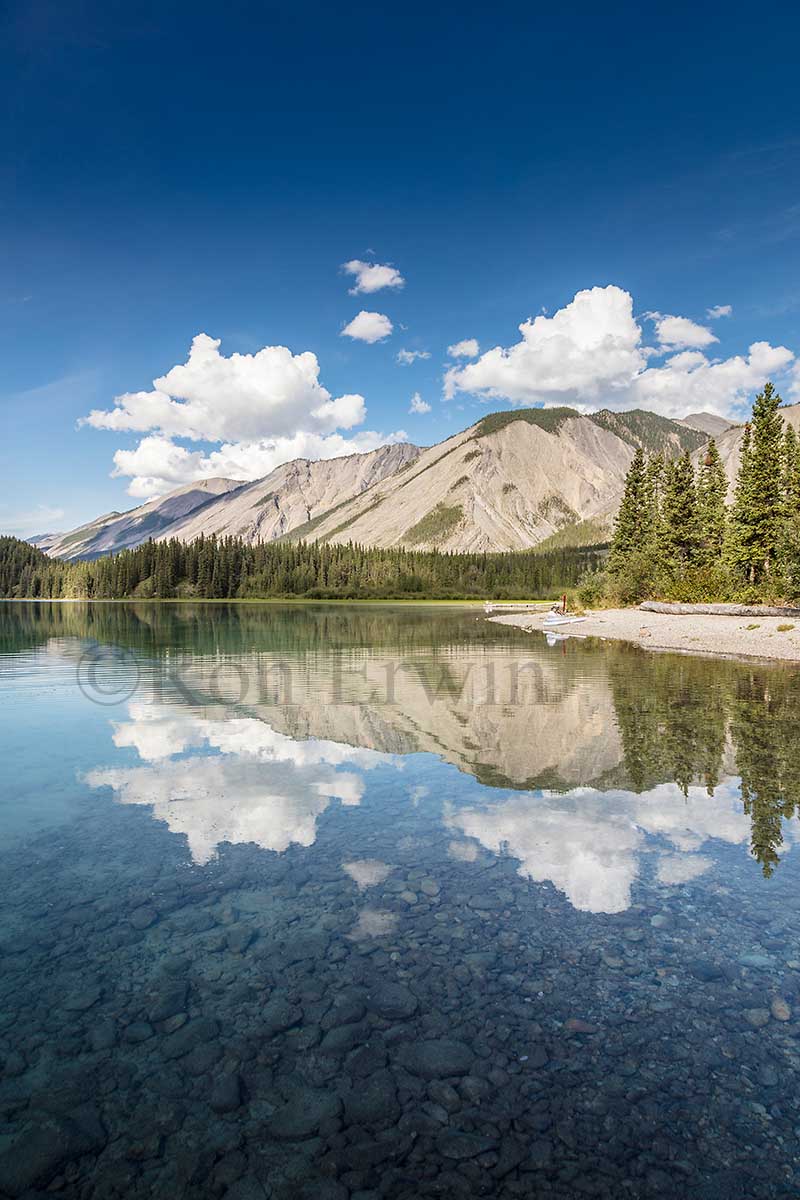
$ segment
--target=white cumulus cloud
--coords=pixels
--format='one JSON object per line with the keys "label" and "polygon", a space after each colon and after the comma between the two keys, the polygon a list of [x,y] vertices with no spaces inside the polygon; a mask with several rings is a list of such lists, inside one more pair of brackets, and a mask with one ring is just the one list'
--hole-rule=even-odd
{"label": "white cumulus cloud", "polygon": [[706,310],[706,315],[708,319],[713,320],[732,315],[732,307],[729,303],[724,305],[718,305],[711,307]]}
{"label": "white cumulus cloud", "polygon": [[352,339],[372,344],[383,340],[393,332],[393,324],[387,316],[380,313],[361,310],[342,330],[340,336],[346,336]]}
{"label": "white cumulus cloud", "polygon": [[631,295],[616,286],[580,291],[570,303],[551,317],[541,315],[518,326],[523,339],[509,348],[496,347],[486,352],[475,362],[449,369],[445,376],[445,396],[450,399],[458,391],[473,392],[490,397],[502,397],[520,404],[590,402],[623,390],[645,365],[646,357],[641,348],[642,332],[634,319]]}
{"label": "white cumulus cloud", "polygon": [[349,428],[363,421],[366,410],[363,396],[347,395],[334,399],[319,381],[319,362],[311,351],[295,355],[285,346],[266,346],[254,354],[220,355],[220,340],[201,333],[194,338],[187,362],[176,366],[153,382],[153,391],[121,394],[110,411],[94,410],[82,422],[95,428],[122,431],[158,431],[167,435],[207,441],[240,440],[288,434],[305,427],[323,432],[340,428]]}
{"label": "white cumulus cloud", "polygon": [[800,402],[800,360],[796,360],[792,368],[788,390],[788,394],[792,403]]}
{"label": "white cumulus cloud", "polygon": [[409,413],[416,414],[425,414],[431,412],[431,405],[422,399],[419,392],[416,392],[413,396],[410,404]]}
{"label": "white cumulus cloud", "polygon": [[717,342],[718,338],[707,328],[696,323],[687,317],[650,313],[649,316],[654,320],[656,336],[661,346],[670,349],[702,348]]}
{"label": "white cumulus cloud", "polygon": [[[755,341],[746,353],[724,358],[712,358],[703,350],[717,340],[711,331],[686,318],[649,312],[660,346],[645,346],[642,327],[634,317],[632,295],[616,286],[607,286],[579,292],[572,301],[551,316],[541,315],[520,324],[521,340],[508,348],[496,347],[482,354],[476,361],[450,367],[444,375],[444,394],[448,400],[461,391],[488,398],[502,398],[514,404],[542,405],[565,404],[587,412],[606,406],[622,410],[641,406],[674,418],[703,409],[735,420],[744,415],[749,398],[770,378],[780,375],[795,363],[795,354],[786,347]],[[796,367],[790,395],[800,395],[800,367]],[[650,361],[672,350],[677,351],[655,366]]]}
{"label": "white cumulus cloud", "polygon": [[698,410],[712,412],[725,417],[741,416],[749,397],[762,388],[765,381],[789,367],[794,359],[793,353],[784,346],[774,347],[764,341],[750,345],[747,355],[738,355],[722,360],[711,360],[698,351],[686,351],[667,359],[663,366],[647,369],[632,382],[623,407],[643,407],[671,417],[679,417]]}
{"label": "white cumulus cloud", "polygon": [[468,338],[460,341],[449,346],[447,350],[448,356],[452,358],[471,358],[476,357],[479,353],[479,344],[476,338]]}
{"label": "white cumulus cloud", "polygon": [[[283,346],[266,346],[254,354],[221,355],[219,341],[201,333],[194,338],[187,361],[154,380],[153,390],[120,395],[111,410],[94,410],[81,422],[94,428],[147,434],[134,449],[118,449],[114,455],[113,476],[130,478],[129,495],[144,500],[210,475],[245,480],[262,477],[280,464],[298,457],[318,459],[372,450],[388,442],[406,440],[403,430],[387,436],[375,431],[361,431],[346,437],[340,433],[363,423],[367,409],[362,395],[352,392],[335,397],[320,383],[318,358],[311,352],[295,354]],[[214,449],[189,449],[180,440],[210,443]]]}
{"label": "white cumulus cloud", "polygon": [[402,349],[396,354],[396,361],[402,365],[410,365],[417,360],[425,360],[430,359],[431,355],[429,351],[421,351]]}
{"label": "white cumulus cloud", "polygon": [[352,295],[373,293],[386,288],[399,289],[405,285],[405,280],[398,270],[391,265],[366,262],[356,259],[343,264],[342,270],[355,277],[355,283],[348,293]]}

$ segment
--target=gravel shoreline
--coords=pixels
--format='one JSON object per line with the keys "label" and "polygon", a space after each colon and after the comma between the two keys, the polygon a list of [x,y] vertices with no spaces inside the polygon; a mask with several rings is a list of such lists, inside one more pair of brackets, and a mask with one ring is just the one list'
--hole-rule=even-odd
{"label": "gravel shoreline", "polygon": [[[629,641],[651,650],[666,650],[705,655],[795,662],[800,661],[800,624],[784,617],[741,617],[697,614],[685,615],[653,613],[633,608],[604,610],[588,613],[586,620],[577,625],[560,627],[558,631],[577,636]],[[488,618],[496,623],[515,626],[528,631],[540,631],[543,626],[543,614],[517,613]]]}

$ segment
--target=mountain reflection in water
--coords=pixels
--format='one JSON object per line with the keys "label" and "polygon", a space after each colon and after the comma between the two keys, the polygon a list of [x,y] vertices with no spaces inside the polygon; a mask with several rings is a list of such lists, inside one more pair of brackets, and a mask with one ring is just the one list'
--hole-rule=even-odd
{"label": "mountain reflection in water", "polygon": [[[98,764],[83,775],[91,789],[109,787],[120,802],[146,806],[175,833],[185,835],[194,862],[207,863],[223,843],[251,842],[272,852],[314,844],[318,820],[333,805],[358,806],[368,787],[367,773],[390,774],[395,796],[410,798],[414,785],[406,780],[408,756],[428,752],[437,822],[441,830],[519,860],[519,873],[535,881],[550,880],[581,911],[625,911],[646,854],[662,884],[684,883],[707,872],[714,841],[749,847],[768,876],[797,837],[796,807],[800,796],[796,673],[783,668],[642,652],[625,646],[575,642],[552,651],[537,637],[489,627],[473,614],[435,611],[228,608],[51,608],[25,610],[31,632],[72,659],[86,643],[72,640],[87,622],[95,638],[114,637],[146,665],[137,694],[110,717],[115,748],[134,751],[137,765]],[[450,764],[483,786],[461,789],[441,764]],[[49,621],[65,641],[53,642]]]}

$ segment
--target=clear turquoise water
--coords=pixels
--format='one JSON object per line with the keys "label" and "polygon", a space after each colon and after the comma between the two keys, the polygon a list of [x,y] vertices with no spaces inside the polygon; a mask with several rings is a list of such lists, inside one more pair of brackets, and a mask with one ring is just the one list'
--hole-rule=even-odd
{"label": "clear turquoise water", "polygon": [[796,806],[800,796],[797,673],[784,668],[668,656],[576,640],[549,648],[541,637],[491,625],[469,610],[294,606],[0,605],[0,694],[4,766],[0,808],[0,1195],[250,1197],[584,1196],[789,1197],[800,1192],[798,1068],[800,1064],[800,923]]}

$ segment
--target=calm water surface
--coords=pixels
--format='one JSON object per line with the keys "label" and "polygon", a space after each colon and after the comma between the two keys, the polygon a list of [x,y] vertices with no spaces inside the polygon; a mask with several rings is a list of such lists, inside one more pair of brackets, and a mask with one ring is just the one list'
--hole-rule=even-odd
{"label": "calm water surface", "polygon": [[4,767],[0,804],[0,1196],[373,1200],[379,1197],[796,1197],[800,1192],[800,877],[796,807],[800,797],[799,676],[787,668],[708,661],[574,640],[556,647],[463,610],[330,606],[0,605],[0,694]]}

